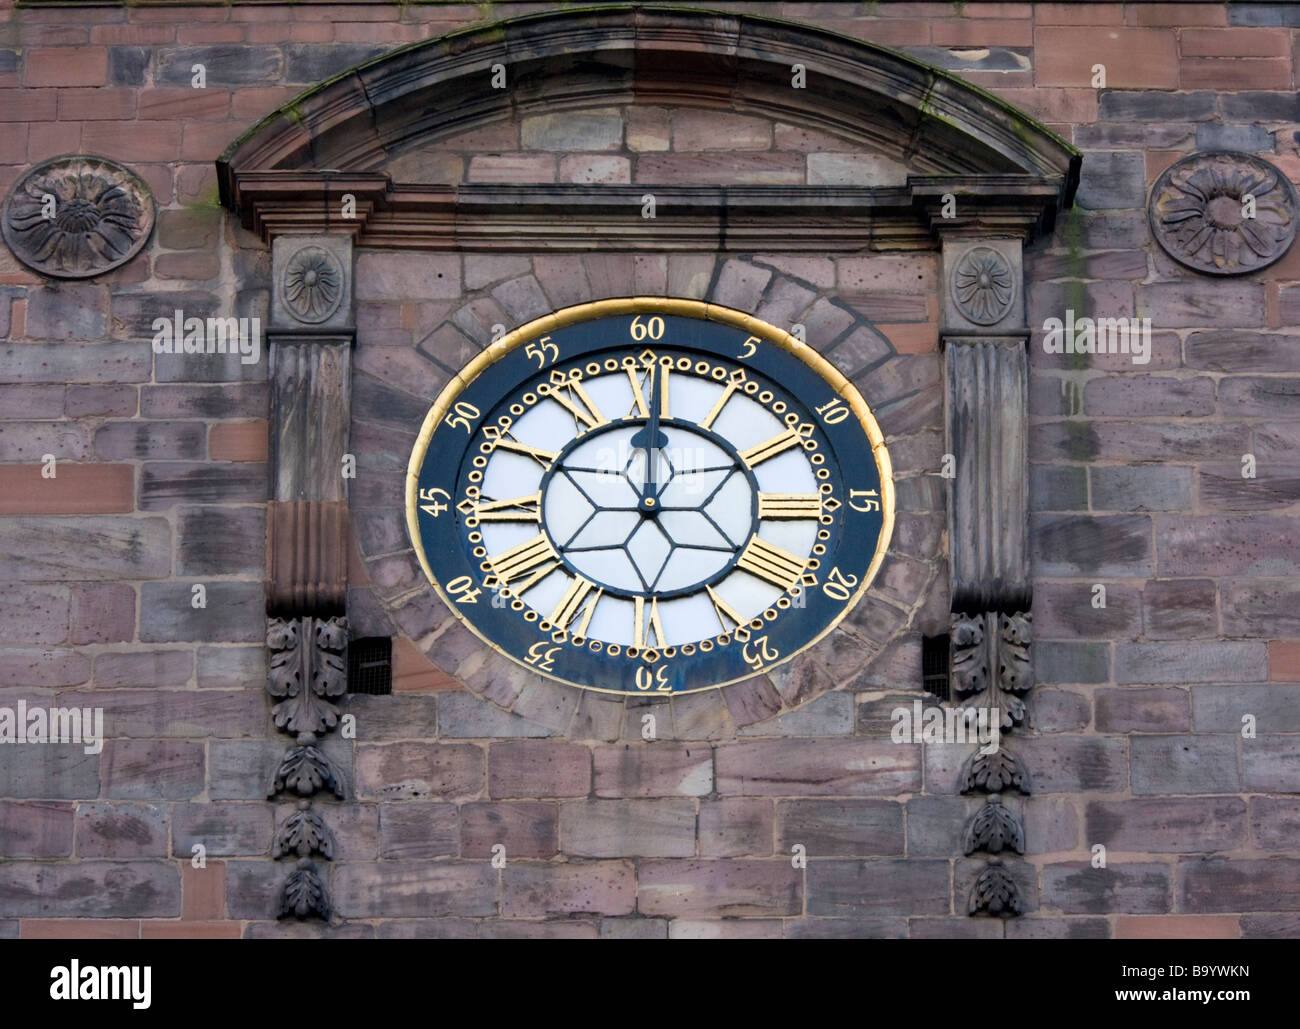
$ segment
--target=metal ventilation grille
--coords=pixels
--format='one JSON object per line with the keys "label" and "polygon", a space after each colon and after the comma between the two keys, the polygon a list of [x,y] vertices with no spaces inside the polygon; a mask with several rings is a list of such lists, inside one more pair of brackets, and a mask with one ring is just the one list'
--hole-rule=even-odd
{"label": "metal ventilation grille", "polygon": [[349,641],[347,691],[355,694],[388,695],[392,693],[391,637],[368,637]]}
{"label": "metal ventilation grille", "polygon": [[924,690],[944,701],[950,700],[950,638],[948,634],[922,637],[922,682]]}

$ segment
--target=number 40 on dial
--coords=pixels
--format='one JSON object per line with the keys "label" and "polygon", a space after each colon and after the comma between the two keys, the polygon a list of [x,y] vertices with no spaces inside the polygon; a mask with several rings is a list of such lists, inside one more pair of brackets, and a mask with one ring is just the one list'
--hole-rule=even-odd
{"label": "number 40 on dial", "polygon": [[583,688],[640,695],[661,695],[713,688],[764,672],[809,649],[851,612],[877,572],[893,527],[893,492],[888,455],[876,423],[858,391],[808,345],[751,317],[691,301],[628,299],[567,309],[518,329],[467,366],[431,407],[412,455],[407,481],[408,520],[414,546],[433,588],[484,643],[538,674]]}

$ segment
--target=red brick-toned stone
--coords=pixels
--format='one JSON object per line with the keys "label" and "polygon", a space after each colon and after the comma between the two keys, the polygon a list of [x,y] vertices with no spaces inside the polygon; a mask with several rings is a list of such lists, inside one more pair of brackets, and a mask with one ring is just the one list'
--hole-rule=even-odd
{"label": "red brick-toned stone", "polygon": [[1287,57],[1291,51],[1291,31],[1286,28],[1219,28],[1207,29],[1185,28],[1179,33],[1180,50],[1183,57],[1233,57],[1254,58]]}
{"label": "red brick-toned stone", "polygon": [[47,88],[28,89],[16,88],[0,88],[0,122],[34,122],[53,121],[56,117],[58,90]]}
{"label": "red brick-toned stone", "polygon": [[[1106,84],[1108,88],[1173,88],[1178,84],[1179,68],[1174,33],[1163,29],[1104,28],[1088,34],[1088,46],[1080,46],[1080,30],[1073,28],[1038,27],[1034,31],[1036,85],[1091,86],[1094,65],[1101,64],[1106,67]],[[1192,88],[1184,81],[1183,88]]]}
{"label": "red brick-toned stone", "polygon": [[130,119],[136,115],[136,91],[131,89],[109,88],[73,88],[58,90],[58,118],[65,121],[117,119]]}
{"label": "red brick-toned stone", "polygon": [[88,150],[135,164],[146,162],[164,162],[176,160],[180,155],[182,123],[169,121],[157,121],[149,122],[97,121],[84,124],[81,138],[82,146]]}
{"label": "red brick-toned stone", "polygon": [[772,145],[772,127],[769,119],[712,110],[681,109],[674,112],[672,122],[672,149],[679,151],[736,150],[767,150]]}
{"label": "red brick-toned stone", "polygon": [[225,916],[226,863],[218,861],[207,861],[204,868],[194,868],[190,862],[182,864],[182,919],[188,921],[220,920]]}
{"label": "red brick-toned stone", "polygon": [[886,337],[898,353],[915,354],[934,352],[938,350],[939,333],[936,325],[928,322],[916,322],[918,323],[878,324],[874,328]]}
{"label": "red brick-toned stone", "polygon": [[1300,641],[1282,641],[1277,640],[1269,642],[1269,681],[1282,682],[1300,682]]}
{"label": "red brick-toned stone", "polygon": [[55,478],[41,478],[41,465],[23,466],[0,466],[0,515],[83,514],[131,512],[134,508],[134,467],[126,464],[87,464],[57,463]]}
{"label": "red brick-toned stone", "polygon": [[28,86],[104,86],[107,80],[108,52],[105,47],[80,46],[25,50],[24,56],[24,84]]}
{"label": "red brick-toned stone", "polygon": [[101,24],[90,27],[90,41],[96,44],[123,45],[140,44],[147,45],[159,45],[175,41],[177,30],[176,26],[163,24]]}
{"label": "red brick-toned stone", "polygon": [[44,160],[81,149],[83,122],[50,122],[31,124],[28,135],[27,148],[28,159],[33,162]]}
{"label": "red brick-toned stone", "polygon": [[1286,89],[1289,85],[1291,76],[1291,60],[1284,58],[1258,59],[1238,58],[1185,58],[1181,63],[1179,84],[1183,90],[1210,89],[1222,91]]}
{"label": "red brick-toned stone", "polygon": [[1144,26],[1174,26],[1178,27],[1198,25],[1223,26],[1227,24],[1227,5],[1200,3],[1128,3],[1127,8],[1129,24]]}
{"label": "red brick-toned stone", "polygon": [[1035,3],[1034,8],[1034,20],[1037,25],[1119,25],[1124,23],[1124,4],[1099,2],[1086,4],[1070,3]]}
{"label": "red brick-toned stone", "polygon": [[461,684],[433,664],[410,639],[403,636],[393,639],[392,666],[393,688],[394,692],[462,690]]}
{"label": "red brick-toned stone", "polygon": [[241,923],[236,921],[182,921],[146,920],[140,922],[140,939],[241,939]]}
{"label": "red brick-toned stone", "polygon": [[181,44],[236,42],[243,42],[245,38],[246,25],[227,23],[225,24],[181,25],[176,28],[176,41]]}
{"label": "red brick-toned stone", "polygon": [[240,461],[263,462],[267,460],[268,440],[267,422],[261,419],[247,422],[222,422],[213,425],[208,436],[209,459],[216,461]]}
{"label": "red brick-toned stone", "polygon": [[998,95],[1008,102],[1037,117],[1056,122],[1085,123],[1096,122],[1098,115],[1098,91],[1090,88],[1065,89],[1041,88],[1012,88],[999,90]]}
{"label": "red brick-toned stone", "polygon": [[936,21],[931,24],[932,43],[942,46],[977,47],[987,45],[1028,47],[1033,45],[1033,29],[1030,19],[1014,20],[974,19],[964,17],[959,20]]}
{"label": "red brick-toned stone", "polygon": [[1241,936],[1238,915],[1157,915],[1153,916],[1121,916],[1116,918],[1112,939],[1235,939]]}
{"label": "red brick-toned stone", "polygon": [[144,120],[163,120],[213,119],[222,120],[227,118],[230,106],[230,94],[222,88],[198,89],[183,87],[158,87],[140,92],[139,119]]}

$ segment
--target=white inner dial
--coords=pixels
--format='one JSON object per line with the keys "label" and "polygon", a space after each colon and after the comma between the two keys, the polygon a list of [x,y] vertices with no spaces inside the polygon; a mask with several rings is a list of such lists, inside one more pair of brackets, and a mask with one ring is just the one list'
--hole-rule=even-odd
{"label": "white inner dial", "polygon": [[[558,382],[518,415],[489,452],[472,515],[494,574],[509,591],[556,628],[624,647],[678,646],[718,636],[763,614],[798,581],[816,542],[823,494],[802,438],[786,418],[736,384],[661,359],[652,376],[648,363],[581,378],[579,390]],[[648,404],[660,398],[659,436],[648,437]]]}

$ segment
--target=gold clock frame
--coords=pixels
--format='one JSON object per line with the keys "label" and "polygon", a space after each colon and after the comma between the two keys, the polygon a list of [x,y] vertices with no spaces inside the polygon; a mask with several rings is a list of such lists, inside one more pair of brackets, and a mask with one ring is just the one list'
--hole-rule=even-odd
{"label": "gold clock frame", "polygon": [[676,315],[722,323],[774,343],[802,361],[824,379],[852,410],[870,441],[881,484],[882,528],[873,557],[861,584],[840,612],[818,635],[763,670],[726,681],[672,692],[674,696],[715,690],[762,675],[809,650],[827,636],[858,604],[877,575],[892,538],[895,510],[895,499],[890,458],[881,431],[864,398],[854,385],[838,370],[809,345],[766,321],[720,305],[682,298],[628,297],[593,301],[563,308],[519,326],[470,360],[443,389],[425,417],[408,463],[405,491],[407,530],[421,567],[442,602],[483,644],[537,676],[580,689],[629,697],[625,690],[604,689],[564,679],[522,662],[483,635],[446,594],[430,566],[420,535],[418,523],[418,476],[435,429],[463,391],[487,368],[516,348],[537,337],[570,325],[605,317],[632,314]]}

